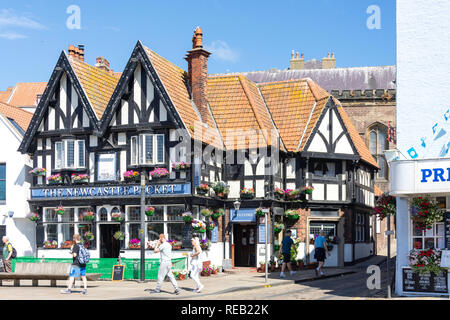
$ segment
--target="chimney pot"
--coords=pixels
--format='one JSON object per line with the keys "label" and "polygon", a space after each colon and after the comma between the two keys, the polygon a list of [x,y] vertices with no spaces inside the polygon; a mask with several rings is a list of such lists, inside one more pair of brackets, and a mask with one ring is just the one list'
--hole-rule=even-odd
{"label": "chimney pot", "polygon": [[304,59],[304,54],[302,53],[301,55],[301,59]]}
{"label": "chimney pot", "polygon": [[299,60],[299,52],[297,52],[296,55],[296,60]]}
{"label": "chimney pot", "polygon": [[291,55],[291,60],[294,60],[294,50],[292,50]]}

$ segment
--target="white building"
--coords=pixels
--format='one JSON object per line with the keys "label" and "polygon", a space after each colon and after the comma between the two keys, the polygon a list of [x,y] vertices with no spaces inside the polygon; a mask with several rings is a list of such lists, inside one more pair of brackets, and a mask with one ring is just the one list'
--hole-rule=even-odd
{"label": "white building", "polygon": [[0,148],[3,152],[0,152],[0,235],[6,234],[10,239],[17,251],[19,256],[32,256],[35,251],[35,224],[25,217],[30,211],[28,203],[30,182],[29,181],[29,172],[32,163],[28,155],[24,155],[17,151],[23,138],[24,132],[32,118],[32,114],[19,108],[2,103],[0,103]]}
{"label": "white building", "polygon": [[450,249],[445,232],[446,224],[444,220],[435,222],[430,229],[423,231],[415,229],[412,219],[416,214],[411,205],[411,200],[418,197],[427,198],[440,204],[444,218],[445,211],[450,211],[450,189],[449,178],[450,170],[449,143],[450,93],[449,87],[450,43],[443,39],[448,39],[450,27],[450,2],[443,0],[424,1],[418,0],[397,0],[397,138],[398,158],[391,163],[391,193],[397,197],[397,258],[395,292],[399,295],[440,295],[448,293],[445,272],[441,276],[427,275],[419,277],[417,273],[411,273],[408,255],[415,248],[419,250],[436,249]]}

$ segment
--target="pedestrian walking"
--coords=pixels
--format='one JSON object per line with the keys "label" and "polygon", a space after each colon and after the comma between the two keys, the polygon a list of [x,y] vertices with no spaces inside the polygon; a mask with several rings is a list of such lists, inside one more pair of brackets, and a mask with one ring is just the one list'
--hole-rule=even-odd
{"label": "pedestrian walking", "polygon": [[296,272],[292,270],[291,261],[291,248],[295,248],[294,242],[290,235],[292,234],[291,230],[288,230],[285,237],[283,238],[282,243],[282,249],[283,261],[281,269],[280,277],[285,279],[285,275],[284,272],[287,264],[291,276],[295,274]]}
{"label": "pedestrian walking", "polygon": [[319,236],[315,239],[314,243],[315,247],[315,252],[314,257],[318,262],[318,266],[315,270],[316,276],[323,276],[324,274],[322,270],[322,267],[326,258],[326,253],[329,257],[331,255],[330,254],[327,247],[327,242],[324,236],[324,232],[325,231],[321,230],[319,232]]}
{"label": "pedestrian walking", "polygon": [[172,258],[172,246],[167,242],[164,234],[160,234],[160,238],[154,250],[155,253],[160,253],[160,265],[158,273],[158,278],[157,285],[155,289],[150,292],[153,293],[159,293],[163,282],[166,276],[168,276],[171,283],[175,289],[174,294],[179,294],[180,292],[176,281],[171,269],[172,267],[171,256]]}
{"label": "pedestrian walking", "polygon": [[2,240],[4,244],[3,251],[3,264],[5,272],[10,273],[12,272],[12,268],[11,266],[13,255],[14,252],[13,247],[9,240],[8,236],[4,236],[3,235]]}
{"label": "pedestrian walking", "polygon": [[73,262],[70,268],[69,281],[67,289],[61,291],[62,294],[71,294],[73,285],[76,277],[81,277],[83,281],[84,288],[82,292],[83,295],[87,295],[87,287],[86,268],[86,264],[80,262],[80,251],[85,249],[80,247],[82,246],[81,241],[81,236],[78,234],[74,234],[73,239],[75,243],[71,248],[69,252],[73,258]]}
{"label": "pedestrian walking", "polygon": [[202,269],[203,264],[202,255],[202,250],[200,246],[200,242],[198,237],[195,237],[191,239],[193,248],[191,255],[191,272],[190,276],[194,281],[196,284],[196,288],[192,291],[199,293],[200,293],[204,286],[200,281],[200,273]]}

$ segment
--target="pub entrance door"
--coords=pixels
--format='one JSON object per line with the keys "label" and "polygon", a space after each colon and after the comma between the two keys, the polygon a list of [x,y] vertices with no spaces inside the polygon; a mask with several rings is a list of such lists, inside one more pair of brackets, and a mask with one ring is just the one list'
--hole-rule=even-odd
{"label": "pub entrance door", "polygon": [[237,267],[256,267],[256,225],[252,224],[234,224],[233,227],[234,253],[234,259],[235,257],[234,265]]}
{"label": "pub entrance door", "polygon": [[100,258],[118,258],[120,249],[120,240],[116,240],[113,236],[117,231],[120,231],[120,224],[102,224],[98,227],[100,227]]}

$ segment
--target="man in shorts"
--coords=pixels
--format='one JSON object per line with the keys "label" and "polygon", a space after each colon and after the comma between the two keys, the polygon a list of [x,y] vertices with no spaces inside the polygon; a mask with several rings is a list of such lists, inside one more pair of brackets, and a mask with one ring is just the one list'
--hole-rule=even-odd
{"label": "man in shorts", "polygon": [[61,291],[62,294],[69,294],[73,292],[71,290],[76,277],[81,277],[83,281],[84,287],[82,294],[87,296],[87,287],[86,268],[86,264],[80,264],[78,259],[80,248],[81,236],[78,234],[74,234],[73,239],[75,243],[72,247],[70,251],[73,257],[73,262],[70,268],[69,283],[67,289]]}
{"label": "man in shorts", "polygon": [[294,242],[291,237],[292,231],[288,230],[285,237],[283,238],[282,243],[282,249],[283,261],[280,276],[281,278],[285,278],[284,271],[287,264],[291,276],[295,274],[295,271],[292,271],[291,260],[291,249],[293,246],[295,250]]}

